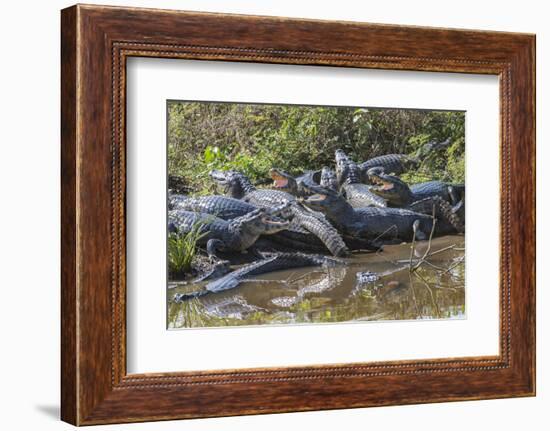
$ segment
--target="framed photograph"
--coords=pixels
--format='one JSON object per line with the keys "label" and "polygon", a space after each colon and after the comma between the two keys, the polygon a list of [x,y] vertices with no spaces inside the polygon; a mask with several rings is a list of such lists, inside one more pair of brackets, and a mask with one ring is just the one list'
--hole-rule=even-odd
{"label": "framed photograph", "polygon": [[527,396],[535,395],[535,39],[534,35],[81,5],[62,10],[62,347],[62,420],[81,425]]}

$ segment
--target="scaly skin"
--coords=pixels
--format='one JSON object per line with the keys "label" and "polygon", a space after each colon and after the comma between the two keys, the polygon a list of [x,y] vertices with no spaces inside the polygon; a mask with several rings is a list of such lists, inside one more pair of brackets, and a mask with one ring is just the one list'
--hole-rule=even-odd
{"label": "scaly skin", "polygon": [[266,235],[273,234],[289,227],[289,222],[281,220],[266,214],[265,210],[259,209],[240,217],[227,221],[208,214],[176,210],[170,211],[168,216],[170,229],[179,234],[187,233],[198,223],[202,224],[201,231],[207,234],[199,240],[199,244],[206,244],[208,253],[211,258],[216,257],[216,251],[220,249],[226,251],[243,251],[251,247],[262,234]]}
{"label": "scaly skin", "polygon": [[326,188],[330,190],[337,191],[338,189],[338,182],[336,174],[334,171],[327,167],[323,167],[321,173],[320,186]]}
{"label": "scaly skin", "polygon": [[399,175],[413,169],[417,169],[424,160],[428,158],[437,151],[448,147],[451,143],[451,139],[449,138],[442,142],[431,141],[419,148],[415,153],[410,155],[402,154],[390,154],[378,156],[370,159],[362,163],[358,164],[361,172],[363,182],[370,183],[369,178],[367,173],[369,169],[376,167],[382,167],[387,174]]}
{"label": "scaly skin", "polygon": [[412,169],[416,169],[419,165],[419,161],[413,157],[403,154],[387,154],[370,159],[362,163],[358,164],[361,174],[362,180],[366,183],[370,182],[366,171],[374,167],[382,167],[384,171],[392,174],[399,175]]}
{"label": "scaly skin", "polygon": [[[346,234],[362,238],[385,241],[389,240],[410,241],[415,237],[420,240],[427,239],[432,229],[434,219],[430,216],[403,209],[370,207],[355,209],[340,195],[332,191],[315,186],[311,191],[317,193],[304,200],[304,204],[317,211],[321,211]],[[439,234],[436,223],[435,234]]]}
{"label": "scaly skin", "polygon": [[465,192],[465,188],[463,184],[452,184],[439,181],[433,181],[416,184],[410,188],[406,183],[396,176],[386,174],[381,167],[376,168],[371,168],[368,172],[370,180],[375,184],[372,188],[373,192],[383,198],[388,202],[388,206],[399,207],[406,207],[410,206],[415,202],[431,198],[439,198],[455,206],[463,197]]}
{"label": "scaly skin", "polygon": [[414,195],[414,200],[419,200],[428,197],[435,196],[439,196],[444,199],[453,204],[456,204],[460,200],[459,195],[464,192],[464,184],[453,184],[440,181],[430,181],[411,185],[411,190]]}
{"label": "scaly skin", "polygon": [[241,283],[255,276],[275,271],[301,267],[316,266],[333,266],[346,264],[345,262],[329,257],[318,255],[311,255],[297,252],[295,253],[278,253],[263,259],[244,266],[218,279],[207,284],[203,290],[189,294],[179,294],[174,297],[174,302],[179,302],[205,295],[205,294],[222,292],[236,287]]}
{"label": "scaly skin", "polygon": [[335,151],[336,165],[336,175],[341,191],[345,196],[349,204],[355,208],[362,208],[370,206],[382,207],[386,207],[386,200],[371,192],[371,186],[361,183],[361,173],[357,165],[341,150]]}
{"label": "scaly skin", "polygon": [[239,172],[233,171],[216,171],[210,173],[211,177],[220,185],[224,187],[226,192],[233,198],[242,199],[246,202],[263,207],[271,207],[285,203],[291,203],[290,209],[293,215],[293,223],[307,230],[319,238],[333,255],[338,256],[344,256],[349,254],[349,250],[337,230],[326,220],[322,214],[316,214],[304,208],[297,203],[295,196],[284,191],[276,190],[258,189],[252,185],[248,178]]}
{"label": "scaly skin", "polygon": [[[292,244],[297,248],[314,251],[319,253],[326,252],[327,248],[319,238],[320,237],[333,250],[337,250],[341,246],[338,242],[338,234],[333,228],[323,229],[322,222],[311,216],[309,212],[303,212],[296,208],[289,208],[288,214],[284,214],[290,203],[282,206],[266,210],[270,214],[292,219],[288,229],[274,234],[272,240],[283,245],[288,245]],[[245,201],[223,196],[214,196],[189,198],[176,205],[175,209],[210,214],[225,220],[230,220],[245,215],[259,208]],[[321,232],[318,237],[309,232],[316,231]],[[340,254],[346,254],[342,251],[336,252]]]}
{"label": "scaly skin", "polygon": [[259,208],[258,207],[238,199],[222,196],[205,196],[189,198],[177,202],[173,205],[173,209],[211,214],[225,220],[230,220],[245,215]]}
{"label": "scaly skin", "polygon": [[188,199],[187,195],[178,194],[174,194],[169,192],[168,195],[168,209],[171,210],[175,208],[182,202],[183,202]]}
{"label": "scaly skin", "polygon": [[433,196],[416,201],[406,208],[416,212],[434,216],[437,220],[437,229],[439,234],[465,233],[465,222],[463,214],[460,213],[459,208],[463,208],[463,200],[453,208],[450,203],[438,196]]}
{"label": "scaly skin", "polygon": [[445,199],[436,193],[432,194],[426,193],[427,196],[414,193],[407,184],[397,177],[385,174],[382,168],[377,167],[369,169],[369,177],[374,184],[372,191],[387,200],[389,207],[396,207],[409,209],[421,213],[435,216],[439,223],[438,228],[439,232],[456,233],[464,233],[464,218],[457,214],[455,210],[448,201],[449,197],[455,186],[442,187],[443,190],[448,189],[449,193]]}

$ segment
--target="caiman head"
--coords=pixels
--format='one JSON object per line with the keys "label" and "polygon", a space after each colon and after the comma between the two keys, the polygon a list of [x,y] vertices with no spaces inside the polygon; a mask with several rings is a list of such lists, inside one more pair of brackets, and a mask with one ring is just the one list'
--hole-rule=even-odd
{"label": "caiman head", "polygon": [[400,207],[410,205],[412,198],[412,192],[407,184],[396,176],[385,174],[383,167],[373,167],[366,172],[369,180],[373,185],[370,190],[370,191],[383,198],[387,201],[389,205]]}
{"label": "caiman head", "polygon": [[269,213],[265,208],[260,208],[234,220],[238,223],[239,231],[243,234],[259,235],[264,234],[273,234],[289,227],[289,222]]}
{"label": "caiman head", "polygon": [[248,179],[241,173],[237,171],[231,170],[225,171],[217,170],[213,170],[209,172],[209,176],[223,189],[225,194],[237,199],[241,199],[247,192],[244,186],[245,182],[249,183]]}
{"label": "caiman head", "polygon": [[329,168],[325,166],[324,165],[321,172],[320,185],[330,190],[336,191],[338,188],[338,182],[337,177],[335,172]]}
{"label": "caiman head", "polygon": [[269,172],[270,177],[273,179],[273,188],[284,191],[294,194],[298,191],[298,185],[296,180],[294,177],[280,169],[272,168]]}
{"label": "caiman head", "polygon": [[280,169],[274,168],[270,170],[270,177],[274,180],[273,187],[278,190],[284,191],[292,194],[296,196],[305,196],[309,194],[303,184],[310,183],[318,184],[321,178],[321,170],[313,171],[305,171],[302,175],[295,177]]}
{"label": "caiman head", "polygon": [[404,155],[401,160],[401,162],[404,168],[403,171],[405,172],[409,171],[416,170],[420,167],[421,161],[419,158],[406,155]]}
{"label": "caiman head", "polygon": [[307,189],[313,194],[299,201],[311,209],[324,213],[330,220],[337,224],[344,224],[350,221],[346,219],[350,217],[354,211],[350,204],[345,199],[341,194],[333,190],[319,186],[308,186]]}
{"label": "caiman head", "polygon": [[433,140],[425,144],[417,150],[416,154],[414,159],[421,160],[440,150],[445,149],[450,146],[452,142],[450,137],[444,141],[440,142]]}
{"label": "caiman head", "polygon": [[336,169],[336,178],[339,186],[349,183],[353,183],[360,182],[361,177],[360,170],[356,163],[344,153],[344,151],[340,149],[335,151]]}

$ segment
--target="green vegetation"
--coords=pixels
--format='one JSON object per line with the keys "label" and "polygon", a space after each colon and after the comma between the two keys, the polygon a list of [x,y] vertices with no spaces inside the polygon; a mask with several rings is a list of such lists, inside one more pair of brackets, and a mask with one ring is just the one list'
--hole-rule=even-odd
{"label": "green vegetation", "polygon": [[168,258],[169,272],[172,276],[185,274],[189,273],[197,251],[197,244],[200,239],[206,235],[202,228],[204,223],[200,222],[195,223],[190,231],[182,235],[170,234],[168,237]]}
{"label": "green vegetation", "polygon": [[378,155],[393,153],[416,154],[428,142],[435,140],[440,142],[451,137],[451,146],[425,158],[420,169],[403,176],[405,180],[413,182],[435,179],[458,182],[464,182],[464,151],[465,113],[461,112],[337,107],[306,107],[300,106],[189,102],[168,102],[168,168],[170,174],[180,176],[198,193],[208,193],[214,190],[207,173],[212,169],[234,169],[244,172],[256,183],[267,182],[269,168],[277,167],[296,174],[305,170],[334,165],[334,150],[341,148],[357,161],[361,162]]}

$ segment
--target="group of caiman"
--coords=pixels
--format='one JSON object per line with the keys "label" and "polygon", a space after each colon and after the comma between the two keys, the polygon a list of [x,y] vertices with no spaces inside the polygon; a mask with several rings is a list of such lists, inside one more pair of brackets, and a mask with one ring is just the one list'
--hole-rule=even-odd
{"label": "group of caiman", "polygon": [[[429,239],[436,236],[464,233],[465,213],[465,184],[453,184],[440,181],[432,181],[409,185],[398,176],[418,167],[421,160],[420,155],[389,154],[376,157],[358,164],[339,149],[335,154],[335,170],[325,167],[317,171],[308,171],[295,177],[277,168],[270,169],[270,176],[273,181],[271,188],[257,188],[242,172],[213,170],[209,176],[225,194],[195,197],[182,194],[176,177],[169,177],[168,228],[171,235],[183,235],[198,226],[202,234],[198,246],[204,248],[211,263],[210,268],[196,280],[208,282],[199,290],[188,294],[177,294],[172,298],[176,302],[233,288],[256,275],[284,269],[312,266],[330,266],[346,263],[342,258],[353,253],[379,251],[383,245]],[[422,156],[450,145],[448,140],[442,143],[432,142],[423,147]],[[237,260],[241,261],[244,253],[248,256],[248,263],[235,269],[231,266]]]}

